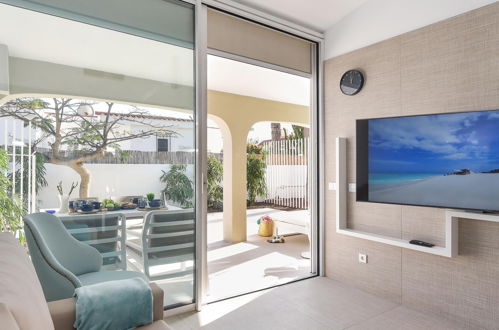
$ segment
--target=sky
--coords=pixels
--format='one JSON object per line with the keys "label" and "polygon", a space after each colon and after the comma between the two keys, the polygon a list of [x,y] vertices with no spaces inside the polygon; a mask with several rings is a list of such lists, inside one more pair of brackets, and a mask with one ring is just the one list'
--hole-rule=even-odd
{"label": "sky", "polygon": [[[215,122],[209,119],[208,120],[208,132],[207,130],[208,139],[207,144],[208,152],[219,153],[223,150],[223,140],[221,131]],[[256,143],[271,139],[271,122],[259,122],[254,124],[248,133],[248,141]],[[151,115],[187,119],[193,119],[193,112],[188,110],[172,109],[145,107],[139,107]],[[112,113],[129,113],[131,109],[130,105],[117,103],[113,107]],[[92,101],[88,101],[91,105],[94,111],[107,111],[107,106],[105,102]],[[281,123],[281,129],[285,129],[289,132],[292,132],[292,124]],[[52,107],[53,105],[52,99],[48,98],[43,100],[46,100]],[[79,100],[75,100],[75,104],[81,101]]]}
{"label": "sky", "polygon": [[[208,139],[207,144],[208,152],[220,153],[223,148],[223,143],[222,134],[216,123],[213,121],[208,119],[208,133],[207,131]],[[271,139],[271,122],[259,122],[254,124],[248,133],[248,141],[259,143],[260,142]],[[141,108],[146,110],[152,115],[165,116],[177,118],[192,119],[193,117],[192,112],[187,111],[183,111],[141,107]],[[129,105],[117,104],[116,105],[113,112],[123,112],[125,113],[129,111]],[[106,107],[104,103],[100,103],[93,105],[94,111],[105,111]],[[288,132],[292,132],[292,124],[281,123],[281,129],[285,128]]]}
{"label": "sky", "polygon": [[424,173],[443,174],[466,168],[476,172],[481,172],[499,168],[499,110],[490,111],[472,112],[438,115],[404,117],[369,120],[369,173]]}

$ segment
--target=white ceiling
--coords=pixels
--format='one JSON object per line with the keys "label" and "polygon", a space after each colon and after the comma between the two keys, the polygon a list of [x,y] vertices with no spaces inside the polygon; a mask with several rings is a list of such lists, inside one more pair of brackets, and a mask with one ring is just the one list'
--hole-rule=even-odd
{"label": "white ceiling", "polygon": [[208,57],[208,89],[214,90],[283,102],[308,106],[310,105],[310,79],[244,63],[210,55]]}
{"label": "white ceiling", "polygon": [[368,0],[234,0],[234,1],[274,15],[275,16],[286,19],[321,32],[325,32],[329,28],[351,12],[366,2]]}
{"label": "white ceiling", "polygon": [[0,43],[8,46],[10,56],[38,60],[79,67],[153,80],[185,85],[193,87],[193,50],[142,38],[44,14],[7,5],[0,4]]}
{"label": "white ceiling", "polygon": [[[37,60],[125,75],[135,77],[191,86],[193,85],[193,54],[192,50],[129,35],[7,5],[0,4],[0,43],[8,46],[10,56]],[[208,64],[208,88],[215,90],[307,106],[310,102],[310,79],[209,55]]]}

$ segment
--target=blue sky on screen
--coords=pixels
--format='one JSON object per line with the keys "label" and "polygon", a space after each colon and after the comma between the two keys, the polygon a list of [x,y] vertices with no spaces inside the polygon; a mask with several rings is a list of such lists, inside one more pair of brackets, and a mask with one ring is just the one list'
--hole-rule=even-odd
{"label": "blue sky on screen", "polygon": [[493,111],[471,112],[453,114],[377,119],[369,121],[369,173],[427,173],[442,174],[465,168],[478,172],[487,171],[499,168],[499,110]]}

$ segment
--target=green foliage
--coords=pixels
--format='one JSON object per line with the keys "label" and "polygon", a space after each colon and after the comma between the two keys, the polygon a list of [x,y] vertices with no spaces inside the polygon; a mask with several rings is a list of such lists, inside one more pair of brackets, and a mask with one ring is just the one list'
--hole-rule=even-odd
{"label": "green foliage", "polygon": [[252,143],[248,143],[247,146],[247,154],[259,154],[259,155],[264,153],[263,149],[263,145],[254,144]]}
{"label": "green foliage", "polygon": [[293,133],[292,131],[289,135],[286,130],[287,129],[283,128],[285,137],[287,139],[300,139],[304,138],[305,134],[304,133],[304,126],[292,125],[292,127]]}
{"label": "green foliage", "polygon": [[223,173],[223,167],[222,162],[218,160],[215,156],[210,154],[208,157],[207,171],[208,183],[208,207],[216,209],[222,209],[223,201],[223,189],[222,185]]}
{"label": "green foliage", "polygon": [[168,199],[178,204],[182,207],[189,208],[193,206],[192,201],[194,194],[194,190],[192,181],[187,177],[186,172],[186,165],[172,165],[168,172],[162,171],[163,173],[160,178],[161,182],[165,183],[165,188],[163,191],[166,195]]}
{"label": "green foliage", "polygon": [[[35,159],[35,189],[37,194],[41,188],[46,187],[48,183],[45,178],[46,172],[44,157],[42,154],[35,154]],[[27,200],[30,184],[29,167],[25,164],[22,170],[23,180],[23,184],[22,191],[24,196],[24,200]],[[17,159],[16,161],[18,169],[16,171],[16,185],[17,187],[21,186],[21,176],[20,159]],[[12,179],[12,173],[10,173],[9,178],[10,182]],[[20,154],[20,151],[17,153]]]}
{"label": "green foliage", "polygon": [[146,196],[148,200],[149,201],[153,201],[155,196],[155,194],[153,193],[147,193]]}
{"label": "green foliage", "polygon": [[128,162],[131,157],[131,153],[128,151],[123,151],[119,150],[118,152],[117,150],[117,156],[119,157],[120,163],[124,164],[128,163]]}
{"label": "green foliage", "polygon": [[265,175],[266,171],[265,154],[262,146],[256,145],[248,144],[247,149],[248,152],[247,157],[247,193],[248,197],[247,204],[252,206],[255,202],[257,197],[264,197],[267,191],[266,186],[266,179]]}
{"label": "green foliage", "polygon": [[8,158],[4,150],[0,150],[0,231],[10,231],[18,235],[23,242],[23,236],[21,231],[22,227],[22,218],[24,211],[19,201],[18,196],[10,194],[11,190],[11,184],[8,178],[5,174],[8,168]]}

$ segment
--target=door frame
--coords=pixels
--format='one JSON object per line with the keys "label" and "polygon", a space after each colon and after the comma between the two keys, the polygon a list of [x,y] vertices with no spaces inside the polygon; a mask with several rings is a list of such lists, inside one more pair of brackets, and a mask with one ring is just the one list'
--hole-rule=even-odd
{"label": "door frame", "polygon": [[[207,119],[208,112],[207,105],[207,58],[208,54],[219,56],[247,63],[302,76],[307,76],[311,78],[311,112],[310,119],[311,143],[311,160],[314,165],[309,167],[309,175],[311,179],[310,199],[312,207],[311,218],[317,221],[312,221],[311,235],[317,239],[311,247],[312,259],[312,268],[318,276],[325,276],[324,259],[325,242],[324,227],[324,198],[325,190],[324,167],[324,103],[323,99],[324,91],[323,77],[324,35],[320,33],[293,23],[229,0],[196,0],[195,16],[196,80],[196,140],[197,146],[196,169],[196,262],[195,297],[195,310],[200,311],[205,303],[208,286],[207,247]],[[288,68],[208,48],[207,13],[208,7],[220,10],[280,31],[306,39],[315,43],[312,56],[312,73],[308,75]]]}

